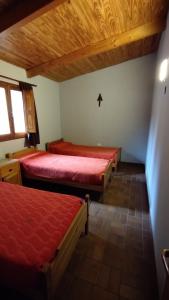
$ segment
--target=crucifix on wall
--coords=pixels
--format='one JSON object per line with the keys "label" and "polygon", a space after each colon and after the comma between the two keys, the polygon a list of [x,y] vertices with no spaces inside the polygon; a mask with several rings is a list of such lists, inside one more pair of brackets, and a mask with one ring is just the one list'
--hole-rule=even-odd
{"label": "crucifix on wall", "polygon": [[100,93],[97,100],[98,101],[98,105],[100,108],[101,103],[103,100],[101,95]]}

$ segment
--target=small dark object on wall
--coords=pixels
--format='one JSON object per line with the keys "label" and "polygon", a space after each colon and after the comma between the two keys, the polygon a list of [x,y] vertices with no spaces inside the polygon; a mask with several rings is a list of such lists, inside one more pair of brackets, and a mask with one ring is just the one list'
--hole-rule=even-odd
{"label": "small dark object on wall", "polygon": [[164,94],[166,94],[167,89],[166,85],[164,89]]}
{"label": "small dark object on wall", "polygon": [[98,101],[98,105],[100,108],[101,102],[102,101],[103,101],[101,94],[99,94],[97,101]]}

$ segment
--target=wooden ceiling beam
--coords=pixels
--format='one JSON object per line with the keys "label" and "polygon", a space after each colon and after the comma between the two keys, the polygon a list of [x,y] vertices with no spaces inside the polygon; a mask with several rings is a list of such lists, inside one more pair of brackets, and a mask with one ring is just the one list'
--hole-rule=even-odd
{"label": "wooden ceiling beam", "polygon": [[58,68],[72,63],[78,60],[109,51],[117,48],[148,37],[160,33],[165,29],[166,25],[165,20],[159,20],[159,19],[151,22],[138,27],[123,33],[119,34],[107,39],[100,41],[96,43],[77,50],[68,54],[55,59],[49,61],[40,65],[33,67],[27,70],[27,76],[32,77],[38,75],[43,75],[45,72],[45,70],[49,70],[53,68]]}
{"label": "wooden ceiling beam", "polygon": [[7,10],[3,11],[0,15],[0,36],[2,35],[3,36],[10,33],[13,30],[25,25],[29,22],[40,16],[53,8],[54,8],[63,3],[68,2],[69,4],[69,0],[20,0],[22,1],[18,2],[12,6]]}

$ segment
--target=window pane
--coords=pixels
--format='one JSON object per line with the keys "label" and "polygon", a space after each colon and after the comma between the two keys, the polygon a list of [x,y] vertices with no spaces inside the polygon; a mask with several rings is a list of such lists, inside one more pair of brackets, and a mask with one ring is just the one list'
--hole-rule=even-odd
{"label": "window pane", "polygon": [[12,110],[13,114],[14,126],[15,133],[20,133],[25,132],[25,123],[24,114],[23,103],[22,92],[15,90],[11,90],[11,94]]}
{"label": "window pane", "polygon": [[10,131],[9,120],[7,106],[5,90],[4,88],[0,87],[0,135],[9,134],[10,134]]}

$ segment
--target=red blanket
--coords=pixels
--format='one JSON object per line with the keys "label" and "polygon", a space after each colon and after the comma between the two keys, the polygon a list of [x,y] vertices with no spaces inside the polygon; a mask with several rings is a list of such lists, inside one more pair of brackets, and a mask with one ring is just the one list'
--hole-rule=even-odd
{"label": "red blanket", "polygon": [[39,281],[40,272],[45,263],[50,262],[56,254],[57,248],[63,238],[76,214],[79,210],[82,204],[81,200],[77,197],[36,190],[6,183],[0,182],[0,282],[8,285],[12,287],[25,287],[38,285]]}
{"label": "red blanket", "polygon": [[38,152],[30,155],[27,155],[20,159],[22,168],[26,176],[40,178],[44,178],[59,181],[65,181],[83,184],[94,185],[98,185],[102,184],[102,175],[106,170],[109,164],[109,161],[101,159],[90,158],[59,155],[43,152]]}
{"label": "red blanket", "polygon": [[85,157],[98,158],[110,160],[113,162],[116,158],[120,150],[120,148],[107,147],[89,146],[80,145],[69,143],[70,142],[59,141],[59,142],[48,143],[48,151],[52,153],[68,155],[79,156]]}

